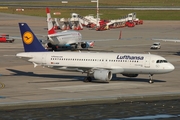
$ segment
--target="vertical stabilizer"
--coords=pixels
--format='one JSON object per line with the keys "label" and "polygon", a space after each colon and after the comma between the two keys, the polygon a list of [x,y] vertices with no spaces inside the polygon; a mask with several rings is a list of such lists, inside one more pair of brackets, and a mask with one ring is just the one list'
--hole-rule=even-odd
{"label": "vertical stabilizer", "polygon": [[54,18],[56,25],[57,29],[61,29],[59,24],[57,18]]}
{"label": "vertical stabilizer", "polygon": [[24,51],[27,52],[42,52],[47,51],[42,45],[40,42],[29,27],[26,23],[19,23],[20,33],[21,31],[22,40],[24,47]]}
{"label": "vertical stabilizer", "polygon": [[48,31],[48,35],[50,35],[56,33],[53,26],[53,22],[51,16],[49,8],[47,7],[46,9],[47,17]]}

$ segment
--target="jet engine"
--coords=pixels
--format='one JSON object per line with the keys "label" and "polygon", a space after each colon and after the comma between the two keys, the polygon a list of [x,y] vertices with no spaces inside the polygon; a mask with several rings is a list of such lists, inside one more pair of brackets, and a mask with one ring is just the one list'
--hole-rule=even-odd
{"label": "jet engine", "polygon": [[48,47],[52,48],[53,44],[52,46],[52,43],[48,42],[47,45]]}
{"label": "jet engine", "polygon": [[50,48],[54,51],[57,51],[57,46],[52,44],[53,43],[48,42],[50,43],[47,43],[48,48]]}
{"label": "jet engine", "polygon": [[88,48],[88,47],[87,43],[82,43],[81,46],[83,48]]}
{"label": "jet engine", "polygon": [[94,45],[94,41],[90,41],[92,42],[87,42],[81,43],[81,47],[84,48],[92,48]]}
{"label": "jet engine", "polygon": [[98,70],[95,70],[94,73],[94,78],[100,80],[108,82],[109,81],[112,79],[112,75],[111,71],[102,69]]}
{"label": "jet engine", "polygon": [[139,75],[137,74],[122,74],[123,76],[130,77],[137,77]]}

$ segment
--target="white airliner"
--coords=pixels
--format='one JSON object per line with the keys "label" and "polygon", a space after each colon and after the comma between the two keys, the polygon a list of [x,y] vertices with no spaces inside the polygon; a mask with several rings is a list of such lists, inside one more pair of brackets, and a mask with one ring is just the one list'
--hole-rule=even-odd
{"label": "white airliner", "polygon": [[115,74],[121,74],[128,77],[137,77],[139,73],[140,74],[149,74],[150,79],[148,83],[153,83],[153,81],[152,76],[155,74],[159,74],[168,73],[174,70],[174,66],[170,63],[164,58],[160,56],[151,54],[143,54],[121,53],[102,53],[80,52],[54,52],[46,51],[26,23],[19,23],[19,25],[25,52],[21,53],[19,53],[15,56],[22,58],[26,58],[26,61],[28,58],[28,61],[33,63],[35,68],[37,66],[42,66],[54,69],[61,70],[68,70],[80,72],[85,73],[87,73],[87,77],[85,77],[84,81],[91,81],[93,77],[98,80],[105,81],[103,82],[108,82],[112,79],[112,75]]}
{"label": "white airliner", "polygon": [[53,23],[50,12],[49,8],[46,8],[47,15],[48,31],[48,38],[50,42],[47,43],[49,44],[47,44],[49,48],[53,48],[51,49],[55,51],[57,50],[57,47],[64,48],[68,48],[77,49],[79,44],[79,46],[82,46],[80,47],[84,49],[87,48],[92,48],[94,45],[94,41],[82,41],[82,37],[81,33],[77,32],[78,31],[68,30],[60,32],[57,32],[54,30]]}

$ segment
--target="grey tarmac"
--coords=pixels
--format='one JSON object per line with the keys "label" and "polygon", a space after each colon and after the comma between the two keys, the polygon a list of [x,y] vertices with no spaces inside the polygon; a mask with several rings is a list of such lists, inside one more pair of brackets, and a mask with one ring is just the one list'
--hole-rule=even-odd
{"label": "grey tarmac", "polygon": [[[31,63],[15,57],[16,54],[23,51],[22,41],[17,39],[14,43],[0,43],[0,66],[0,104],[1,108],[6,108],[14,106],[25,105],[26,107],[31,106],[42,106],[47,105],[51,106],[52,104],[57,105],[57,104],[68,105],[75,103],[82,104],[95,103],[101,101],[119,100],[121,101],[131,99],[132,101],[136,99],[143,100],[147,98],[149,99],[180,98],[180,91],[179,87],[180,83],[179,79],[180,63],[180,53],[179,49],[180,43],[170,42],[165,42],[161,41],[162,48],[158,50],[151,50],[150,47],[153,42],[151,38],[167,38],[180,39],[179,31],[180,33],[180,21],[144,21],[144,25],[138,25],[133,28],[121,28],[102,31],[89,30],[88,28],[84,28],[81,32],[83,36],[83,39],[88,40],[115,39],[114,40],[105,42],[99,41],[95,42],[95,47],[86,52],[116,52],[120,53],[124,52],[129,53],[147,53],[160,55],[164,57],[175,66],[175,70],[171,73],[165,74],[154,75],[154,84],[148,84],[149,79],[148,75],[140,75],[136,78],[128,78],[119,74],[109,83],[103,83],[99,81],[95,81],[88,83],[84,83],[83,78],[87,75],[76,72],[59,71],[41,67],[41,66],[34,68]],[[0,34],[8,34],[12,36],[20,37],[18,22],[26,22],[37,35],[42,39],[42,35],[46,35],[47,31],[43,28],[47,28],[46,18],[20,15],[8,14],[0,13]],[[122,31],[122,36],[121,40],[118,40],[120,31]],[[78,52],[77,50],[72,52]]]}

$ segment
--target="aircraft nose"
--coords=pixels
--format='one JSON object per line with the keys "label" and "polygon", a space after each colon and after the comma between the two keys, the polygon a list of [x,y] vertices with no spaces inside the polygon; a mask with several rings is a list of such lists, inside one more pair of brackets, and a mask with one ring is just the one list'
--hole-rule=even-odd
{"label": "aircraft nose", "polygon": [[170,62],[168,66],[167,66],[170,71],[173,71],[175,69],[174,64],[173,66]]}

